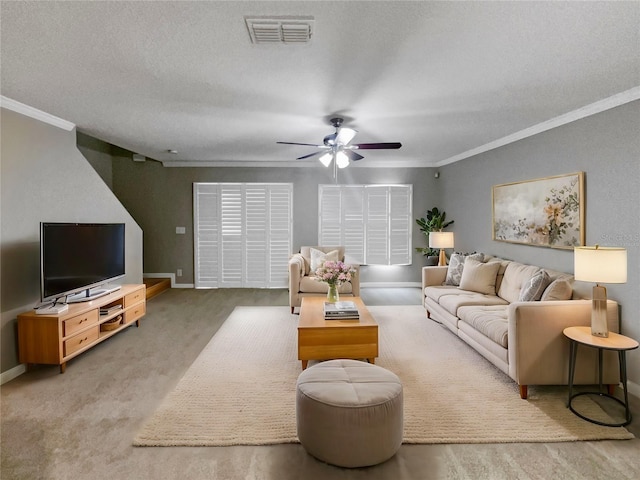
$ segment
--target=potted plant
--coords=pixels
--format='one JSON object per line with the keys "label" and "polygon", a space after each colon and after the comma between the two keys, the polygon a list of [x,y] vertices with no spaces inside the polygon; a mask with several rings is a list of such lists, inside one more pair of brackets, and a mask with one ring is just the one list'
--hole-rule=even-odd
{"label": "potted plant", "polygon": [[426,238],[427,247],[416,247],[416,251],[427,257],[426,265],[438,265],[438,251],[429,247],[429,232],[441,231],[448,226],[454,223],[454,220],[446,221],[446,212],[440,211],[437,207],[433,207],[431,210],[427,210],[426,218],[422,218],[416,219],[416,223],[419,225],[420,229],[424,234]]}

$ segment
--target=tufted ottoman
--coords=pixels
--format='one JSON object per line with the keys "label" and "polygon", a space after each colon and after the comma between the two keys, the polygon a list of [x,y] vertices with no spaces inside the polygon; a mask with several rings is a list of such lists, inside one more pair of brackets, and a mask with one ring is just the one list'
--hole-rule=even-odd
{"label": "tufted ottoman", "polygon": [[300,442],[309,454],[325,462],[342,467],[361,467],[374,465],[386,461],[396,453],[402,443],[403,433],[403,392],[401,382],[395,374],[379,366],[355,360],[333,360],[320,363],[303,371],[298,377],[296,399],[297,432]]}

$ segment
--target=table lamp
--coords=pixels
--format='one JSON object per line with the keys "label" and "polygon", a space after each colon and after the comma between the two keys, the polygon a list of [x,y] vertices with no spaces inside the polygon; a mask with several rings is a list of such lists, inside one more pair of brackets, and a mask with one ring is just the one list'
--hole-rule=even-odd
{"label": "table lamp", "polygon": [[596,246],[574,247],[574,278],[580,281],[595,282],[592,293],[591,335],[601,337],[608,337],[607,312],[607,297],[606,288],[598,283],[627,283],[627,251],[623,248]]}
{"label": "table lamp", "polygon": [[448,232],[437,231],[429,233],[429,248],[435,248],[440,249],[438,266],[446,266],[447,264],[446,255],[444,251],[445,248],[454,248],[454,236],[453,232]]}

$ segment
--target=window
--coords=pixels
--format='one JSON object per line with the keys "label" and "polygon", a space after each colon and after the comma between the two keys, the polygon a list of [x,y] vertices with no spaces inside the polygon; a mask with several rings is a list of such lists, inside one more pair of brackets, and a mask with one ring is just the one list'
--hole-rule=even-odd
{"label": "window", "polygon": [[412,232],[412,185],[319,185],[319,245],[344,245],[350,261],[371,265],[394,265],[411,264],[412,254],[411,236]]}
{"label": "window", "polygon": [[195,288],[235,287],[260,288],[278,288],[287,286],[288,271],[287,264],[292,246],[292,184],[198,183],[194,183],[194,242]]}

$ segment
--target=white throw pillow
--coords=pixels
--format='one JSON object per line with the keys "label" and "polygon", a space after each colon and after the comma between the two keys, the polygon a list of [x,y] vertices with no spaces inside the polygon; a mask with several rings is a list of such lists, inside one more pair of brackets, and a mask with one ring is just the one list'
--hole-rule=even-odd
{"label": "white throw pillow", "polygon": [[333,250],[327,253],[321,251],[313,248],[311,248],[310,251],[311,256],[310,271],[311,274],[315,274],[315,271],[326,261],[339,261],[339,254],[338,250]]}
{"label": "white throw pillow", "polygon": [[541,270],[535,274],[525,283],[523,285],[520,291],[519,301],[538,301],[549,284],[550,280],[549,274],[544,270]]}
{"label": "white throw pillow", "polygon": [[461,278],[459,287],[464,290],[472,291],[489,295],[495,295],[495,287],[497,274],[500,267],[500,262],[495,262],[483,263],[472,258],[467,258],[464,262],[464,267]]}
{"label": "white throw pillow", "polygon": [[454,252],[450,258],[446,277],[445,284],[458,286],[460,283],[465,263],[465,259],[473,259],[483,263],[484,259],[484,253],[475,253],[469,254]]}
{"label": "white throw pillow", "polygon": [[544,291],[541,297],[540,301],[547,301],[570,300],[572,297],[573,289],[570,282],[565,279],[557,279],[550,284]]}

